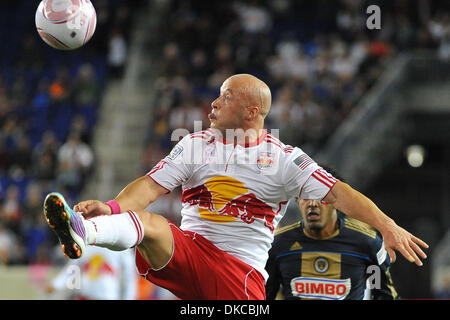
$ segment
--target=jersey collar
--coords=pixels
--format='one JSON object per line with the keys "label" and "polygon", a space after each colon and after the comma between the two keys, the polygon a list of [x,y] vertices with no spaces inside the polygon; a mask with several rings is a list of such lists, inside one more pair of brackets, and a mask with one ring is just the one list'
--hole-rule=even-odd
{"label": "jersey collar", "polygon": [[[261,136],[256,140],[252,142],[248,143],[240,143],[237,145],[239,145],[245,148],[257,146],[262,143],[267,135],[267,131],[263,128]],[[217,131],[210,128],[206,131],[212,132],[214,136],[217,141],[223,144],[233,144],[233,140],[227,140],[219,133]]]}

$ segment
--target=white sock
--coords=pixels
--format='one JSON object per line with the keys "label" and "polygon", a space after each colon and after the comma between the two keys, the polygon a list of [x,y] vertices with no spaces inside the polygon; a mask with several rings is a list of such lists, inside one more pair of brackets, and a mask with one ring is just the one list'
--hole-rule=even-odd
{"label": "white sock", "polygon": [[137,214],[132,211],[129,211],[124,213],[107,216],[100,216],[86,220],[85,224],[87,231],[87,244],[94,245],[107,248],[112,250],[119,251],[125,250],[133,247],[139,244],[142,240],[144,236],[143,229],[144,231],[143,225]]}

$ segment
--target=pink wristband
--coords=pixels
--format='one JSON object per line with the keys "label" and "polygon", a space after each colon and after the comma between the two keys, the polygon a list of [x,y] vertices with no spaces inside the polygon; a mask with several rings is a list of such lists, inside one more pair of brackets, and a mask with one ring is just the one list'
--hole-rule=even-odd
{"label": "pink wristband", "polygon": [[105,203],[107,205],[111,208],[111,214],[117,214],[121,213],[120,205],[119,205],[117,201],[113,200],[111,200]]}

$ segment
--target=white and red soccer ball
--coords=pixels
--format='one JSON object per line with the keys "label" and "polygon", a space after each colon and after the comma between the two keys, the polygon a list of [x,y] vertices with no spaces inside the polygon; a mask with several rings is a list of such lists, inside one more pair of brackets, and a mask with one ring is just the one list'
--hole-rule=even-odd
{"label": "white and red soccer ball", "polygon": [[97,20],[95,8],[89,0],[42,0],[37,9],[35,17],[36,28],[40,36],[47,44],[56,49],[63,50],[71,50],[79,48],[89,41],[95,32]]}

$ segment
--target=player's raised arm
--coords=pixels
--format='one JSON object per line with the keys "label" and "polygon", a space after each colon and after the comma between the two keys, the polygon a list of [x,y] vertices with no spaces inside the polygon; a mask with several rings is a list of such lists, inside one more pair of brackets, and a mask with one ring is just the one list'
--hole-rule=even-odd
{"label": "player's raised arm", "polygon": [[[146,208],[151,203],[167,192],[167,190],[155,182],[149,176],[144,176],[135,180],[126,186],[118,195],[114,200],[116,201],[122,212],[129,210],[141,210]],[[111,215],[111,207],[103,202],[98,200],[86,200],[88,201],[83,201],[74,206],[74,211],[83,213],[83,216],[87,219],[101,215]]]}
{"label": "player's raised arm", "polygon": [[157,200],[161,196],[168,192],[168,190],[157,183],[153,179],[146,175],[139,178],[132,182],[123,189],[118,195],[115,199],[119,204],[122,209],[129,210],[140,210],[144,209],[151,203]]}
{"label": "player's raised arm", "polygon": [[405,258],[411,262],[415,262],[419,266],[423,265],[417,254],[424,259],[427,257],[420,247],[428,248],[427,244],[396,224],[395,221],[382,212],[371,200],[347,184],[342,182],[337,182],[323,200],[328,203],[331,203],[340,211],[352,217],[369,224],[380,231],[383,237],[385,243],[385,247],[389,255],[392,262],[395,262],[396,258],[395,250],[399,251]]}

